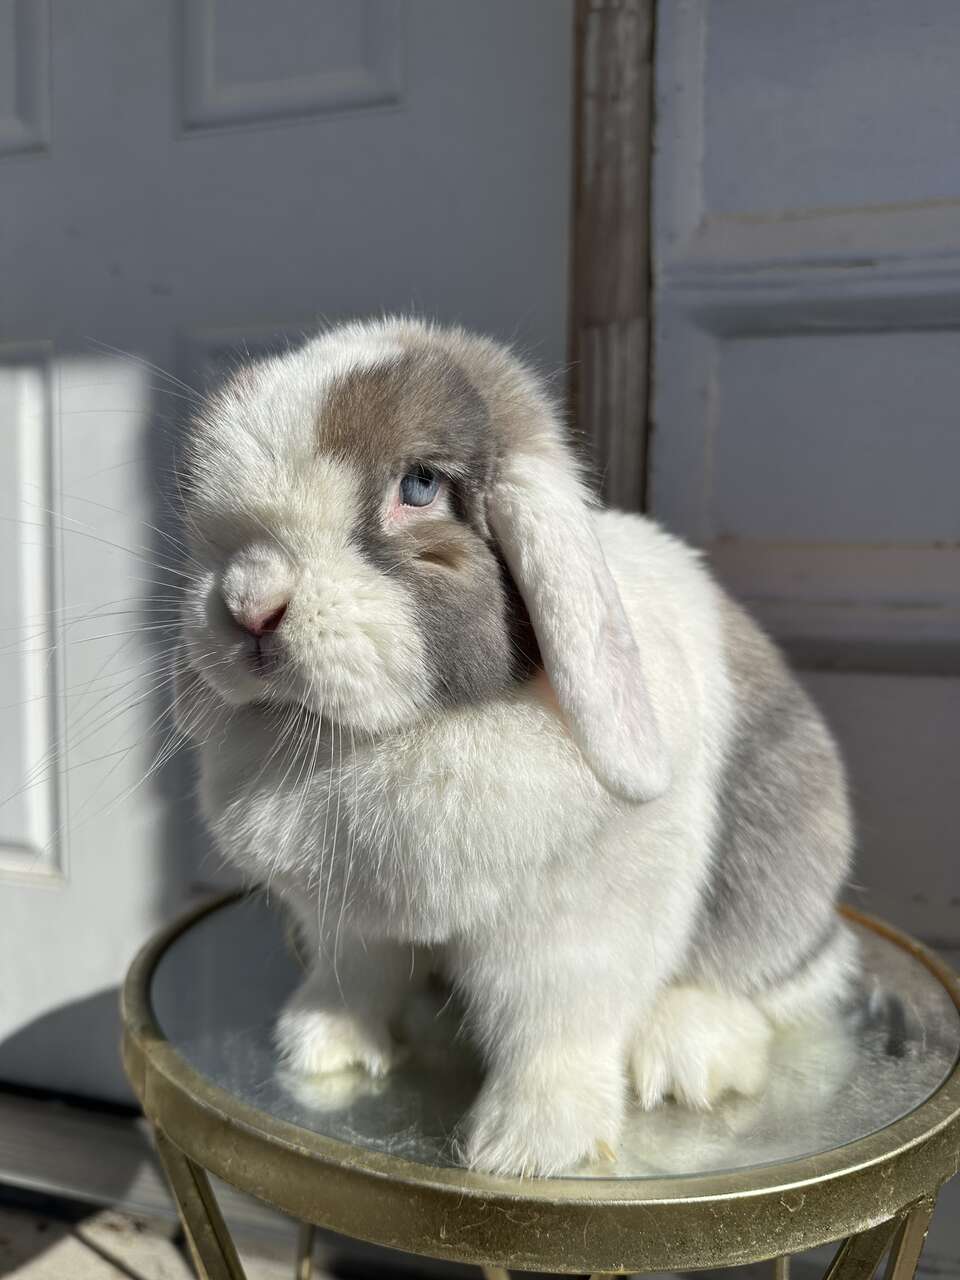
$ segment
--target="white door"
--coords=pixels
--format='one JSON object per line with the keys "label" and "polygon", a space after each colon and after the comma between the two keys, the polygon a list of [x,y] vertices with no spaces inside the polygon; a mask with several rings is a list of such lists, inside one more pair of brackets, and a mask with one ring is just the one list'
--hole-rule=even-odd
{"label": "white door", "polygon": [[656,336],[652,507],[668,524],[706,548],[719,573],[787,646],[846,748],[861,833],[853,900],[947,949],[960,947],[960,875],[956,834],[960,794],[960,7],[951,0],[808,0],[804,5],[752,0],[664,0],[658,10],[654,235]]}
{"label": "white door", "polygon": [[170,504],[172,443],[196,387],[228,358],[310,328],[318,319],[413,308],[516,340],[549,369],[564,362],[567,299],[571,3],[553,0],[107,0],[0,0],[0,626],[0,1079],[103,1097],[128,1097],[118,1063],[117,985],[136,946],[215,868],[189,803],[189,773],[177,764],[149,773],[166,731],[161,659],[170,646],[178,548]]}

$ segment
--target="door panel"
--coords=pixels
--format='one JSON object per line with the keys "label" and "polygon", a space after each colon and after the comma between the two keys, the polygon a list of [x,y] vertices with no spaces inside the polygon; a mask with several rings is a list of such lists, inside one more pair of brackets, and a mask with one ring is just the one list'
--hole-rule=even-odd
{"label": "door panel", "polygon": [[804,211],[956,199],[956,174],[943,159],[957,147],[956,51],[960,44],[960,10],[948,0],[911,0],[908,13],[898,0],[835,0],[834,4],[774,5],[761,0],[738,0],[710,6],[703,99],[710,135],[703,166],[704,206],[713,215],[779,215]]}
{"label": "door panel", "polygon": [[183,84],[182,124],[185,129],[207,129],[398,104],[402,90],[403,45],[400,0],[329,0],[324,4],[305,6],[301,0],[272,0],[270,24],[265,26],[259,0],[182,0],[180,31]]}
{"label": "door panel", "polygon": [[0,5],[0,276],[0,513],[5,531],[0,584],[4,651],[0,660],[0,760],[5,798],[0,822],[0,1079],[107,1097],[128,1097],[117,1059],[116,983],[141,940],[217,868],[192,809],[189,767],[152,768],[169,729],[164,668],[179,580],[171,469],[177,435],[196,388],[231,360],[298,336],[326,318],[411,308],[515,340],[549,370],[565,361],[572,5],[531,0],[282,0],[266,5],[240,0],[1,0]]}
{"label": "door panel", "polygon": [[655,344],[651,492],[653,513],[706,549],[719,575],[785,644],[838,732],[849,759],[861,836],[856,898],[938,943],[960,940],[960,880],[955,869],[955,814],[960,772],[960,510],[955,480],[960,464],[957,363],[960,352],[960,161],[957,149],[960,14],[950,0],[923,0],[907,9],[895,0],[815,0],[803,6],[771,6],[760,0],[683,0],[659,6],[656,64],[657,148],[654,174]]}

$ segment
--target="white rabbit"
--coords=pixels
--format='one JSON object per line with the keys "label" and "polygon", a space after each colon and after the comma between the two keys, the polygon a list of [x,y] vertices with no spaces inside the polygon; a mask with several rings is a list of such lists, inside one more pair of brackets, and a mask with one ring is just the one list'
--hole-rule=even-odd
{"label": "white rabbit", "polygon": [[841,997],[856,966],[855,941],[833,911],[853,845],[843,769],[831,735],[768,639],[716,584],[696,553],[644,518],[594,509],[544,386],[500,345],[405,318],[336,327],[296,350],[241,370],[212,398],[193,426],[184,469],[185,513],[196,576],[184,600],[177,718],[199,747],[202,807],[219,848],[258,881],[273,883],[293,905],[317,958],[305,983],[278,1018],[278,1044],[289,1069],[310,1076],[357,1065],[379,1076],[396,1060],[391,1027],[411,982],[412,956],[426,946],[458,990],[488,1075],[464,1127],[463,1156],[469,1166],[498,1173],[555,1174],[616,1140],[631,1083],[647,1108],[669,1095],[702,1108],[727,1089],[751,1092],[763,1085],[772,1026],[822,1012]]}

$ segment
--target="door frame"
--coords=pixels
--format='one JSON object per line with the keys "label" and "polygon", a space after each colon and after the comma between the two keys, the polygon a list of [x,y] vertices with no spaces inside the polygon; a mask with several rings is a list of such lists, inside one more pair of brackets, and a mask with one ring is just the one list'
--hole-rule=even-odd
{"label": "door frame", "polygon": [[573,427],[587,442],[601,494],[607,503],[628,510],[645,510],[651,430],[651,342],[652,336],[651,189],[654,113],[655,0],[576,0],[574,17],[573,168],[569,345],[569,403]]}

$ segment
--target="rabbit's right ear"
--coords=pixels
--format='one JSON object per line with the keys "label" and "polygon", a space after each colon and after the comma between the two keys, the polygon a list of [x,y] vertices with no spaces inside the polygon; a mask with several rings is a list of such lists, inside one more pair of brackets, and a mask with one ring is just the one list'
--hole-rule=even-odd
{"label": "rabbit's right ear", "polygon": [[632,801],[649,801],[664,793],[670,782],[669,763],[645,682],[642,661],[614,581],[607,566],[584,491],[563,446],[541,438],[538,450],[505,458],[488,500],[488,519],[528,611],[551,684],[572,735],[594,772],[608,789]]}

